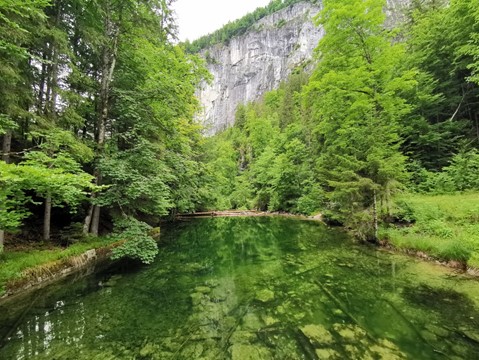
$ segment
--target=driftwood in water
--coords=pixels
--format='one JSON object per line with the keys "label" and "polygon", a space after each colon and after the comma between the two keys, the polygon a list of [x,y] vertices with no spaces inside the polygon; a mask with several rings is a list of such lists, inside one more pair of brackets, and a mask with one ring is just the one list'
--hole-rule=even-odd
{"label": "driftwood in water", "polygon": [[312,360],[319,360],[319,358],[316,353],[314,348],[309,339],[299,328],[295,333],[296,336],[295,336],[303,351],[307,358],[307,359]]}
{"label": "driftwood in water", "polygon": [[418,338],[433,349],[433,351],[449,359],[450,358],[448,355],[441,351],[437,349],[426,339],[424,337],[421,333],[409,319],[390,301],[384,298],[381,298],[385,303],[389,305],[391,309],[393,309],[403,320],[416,335]]}
{"label": "driftwood in water", "polygon": [[376,341],[376,339],[372,336],[369,333],[361,324],[356,318],[355,316],[350,313],[340,299],[339,299],[326,288],[321,282],[317,281],[316,282],[316,283],[322,290],[338,307],[347,317],[349,317],[352,322],[365,331],[367,337],[374,341]]}
{"label": "driftwood in water", "polygon": [[258,211],[242,210],[229,210],[227,211],[217,211],[199,212],[193,213],[179,214],[175,217],[179,218],[177,219],[195,218],[213,217],[217,216],[222,217],[228,217],[251,216],[264,216],[271,215],[270,213]]}

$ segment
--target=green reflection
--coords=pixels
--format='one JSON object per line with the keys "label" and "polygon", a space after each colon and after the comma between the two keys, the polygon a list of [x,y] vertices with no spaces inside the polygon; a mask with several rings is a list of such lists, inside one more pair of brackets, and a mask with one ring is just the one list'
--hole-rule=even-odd
{"label": "green reflection", "polygon": [[0,305],[0,359],[7,359],[354,359],[400,359],[473,358],[479,351],[479,291],[477,281],[456,275],[433,265],[355,245],[343,233],[314,222],[285,218],[224,218],[204,219],[178,224],[164,231],[161,254],[152,266],[134,269],[126,264],[89,276],[70,280],[45,289],[22,300]]}

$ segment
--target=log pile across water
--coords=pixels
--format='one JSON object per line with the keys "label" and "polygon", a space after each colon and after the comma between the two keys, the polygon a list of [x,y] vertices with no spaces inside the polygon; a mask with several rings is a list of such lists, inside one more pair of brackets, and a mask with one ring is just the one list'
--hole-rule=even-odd
{"label": "log pile across water", "polygon": [[251,216],[267,216],[272,215],[272,213],[260,211],[248,210],[230,210],[226,211],[215,211],[201,212],[182,214],[177,214],[177,219],[199,218],[212,217],[217,217],[215,216],[224,217],[228,217]]}

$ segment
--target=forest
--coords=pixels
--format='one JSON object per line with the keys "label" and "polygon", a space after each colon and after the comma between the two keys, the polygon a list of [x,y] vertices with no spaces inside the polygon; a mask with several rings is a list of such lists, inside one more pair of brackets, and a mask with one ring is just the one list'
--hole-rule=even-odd
{"label": "forest", "polygon": [[[254,209],[310,215],[321,213],[325,222],[346,227],[359,239],[376,242],[400,236],[417,236],[393,225],[425,221],[424,233],[447,237],[446,248],[436,249],[440,255],[467,261],[478,245],[476,196],[479,189],[479,4],[477,0],[414,0],[396,28],[385,27],[384,0],[327,0],[315,22],[327,32],[317,47],[314,71],[299,66],[279,88],[264,95],[263,100],[238,107],[235,126],[206,139],[193,115],[200,108],[194,92],[198,85],[210,78],[204,61],[195,52],[244,32],[257,20],[297,1],[276,1],[192,44],[175,44],[176,27],[170,1],[105,0],[98,3],[90,0],[0,0],[0,134],[3,143],[0,165],[0,251],[29,239],[44,245],[54,242],[66,247],[108,234],[110,241],[128,239],[113,251],[115,257],[127,256],[150,263],[159,249],[151,234],[159,219],[183,213],[214,209]],[[419,209],[426,195],[450,196],[450,204],[462,199],[466,210],[458,220],[467,241],[454,241],[447,214],[434,222]],[[434,253],[435,249],[425,242],[424,249]]]}
{"label": "forest", "polygon": [[59,240],[63,231],[66,246],[79,232],[93,236],[107,232],[128,233],[133,240],[120,250],[146,261],[156,253],[156,243],[145,233],[149,227],[143,220],[155,223],[159,217],[176,212],[194,211],[201,201],[199,187],[204,166],[201,162],[201,128],[191,119],[199,105],[194,95],[197,84],[209,76],[199,58],[185,53],[174,44],[175,28],[170,1],[105,0],[100,2],[85,0],[47,0],[17,1],[1,0],[0,8],[0,131],[3,141],[0,169],[0,249],[4,247],[4,240],[24,239],[40,233],[42,241]]}
{"label": "forest", "polygon": [[[384,1],[336,1],[324,1],[324,8],[315,21],[327,31],[316,50],[317,66],[311,74],[299,66],[277,90],[265,94],[261,101],[237,108],[235,126],[209,139],[208,167],[215,176],[212,182],[206,182],[215,197],[209,207],[217,209],[242,208],[305,214],[321,214],[326,222],[345,226],[359,239],[375,242],[384,241],[408,248],[419,249],[443,258],[466,262],[474,257],[473,264],[479,264],[478,255],[472,255],[479,245],[477,194],[479,187],[479,87],[479,2],[466,0],[446,1],[412,1],[395,28],[385,28]],[[415,223],[415,227],[403,226]]]}

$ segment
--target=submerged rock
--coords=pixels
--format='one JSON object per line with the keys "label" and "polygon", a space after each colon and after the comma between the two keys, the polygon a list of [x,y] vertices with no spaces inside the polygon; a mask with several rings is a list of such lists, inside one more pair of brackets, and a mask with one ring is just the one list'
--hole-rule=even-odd
{"label": "submerged rock", "polygon": [[425,328],[432,333],[439,337],[449,337],[450,333],[448,330],[443,328],[443,327],[432,324],[426,324]]}
{"label": "submerged rock", "polygon": [[254,331],[258,330],[262,327],[262,323],[261,321],[257,315],[253,313],[248,313],[248,314],[244,316],[243,321],[242,328],[245,330],[250,330]]}
{"label": "submerged rock", "polygon": [[273,358],[271,353],[267,348],[259,346],[242,344],[234,344],[230,349],[232,360],[268,360]]}
{"label": "submerged rock", "polygon": [[190,297],[192,301],[193,306],[197,306],[201,304],[204,298],[204,295],[201,293],[194,293],[190,295]]}
{"label": "submerged rock", "polygon": [[320,325],[315,325],[311,324],[300,328],[301,332],[308,338],[313,345],[319,346],[325,344],[331,344],[335,341],[332,335],[324,326]]}
{"label": "submerged rock", "polygon": [[199,286],[195,288],[195,292],[205,294],[209,294],[211,292],[211,288],[210,288],[206,286]]}
{"label": "submerged rock", "polygon": [[306,314],[302,312],[299,312],[295,314],[294,313],[293,318],[298,321],[299,321],[305,318],[306,316]]}
{"label": "submerged rock", "polygon": [[479,343],[479,330],[468,329],[464,329],[463,331],[462,329],[463,334],[470,339],[477,343]]}
{"label": "submerged rock", "polygon": [[333,327],[335,331],[339,334],[343,341],[348,342],[354,342],[359,341],[366,336],[367,332],[358,326],[352,325],[335,324]]}
{"label": "submerged rock", "polygon": [[387,339],[380,339],[379,342],[380,345],[390,349],[399,351],[399,350],[398,346],[389,340]]}
{"label": "submerged rock", "polygon": [[325,349],[316,349],[315,352],[319,359],[324,360],[340,359],[340,354],[336,351],[332,349],[327,348]]}
{"label": "submerged rock", "polygon": [[230,342],[233,344],[249,344],[254,341],[256,337],[255,333],[249,331],[237,330],[231,335]]}
{"label": "submerged rock", "polygon": [[279,320],[271,316],[263,315],[262,318],[263,322],[267,325],[265,326],[270,326],[278,323],[279,321]]}
{"label": "submerged rock", "polygon": [[430,342],[436,342],[437,340],[437,336],[431,332],[426,330],[424,330],[420,332],[422,337],[427,341]]}
{"label": "submerged rock", "polygon": [[168,338],[164,338],[163,342],[161,343],[161,347],[169,351],[176,351],[179,346],[179,344],[174,341],[175,339],[171,337],[166,337]]}
{"label": "submerged rock", "polygon": [[374,354],[376,358],[378,357],[381,359],[395,360],[406,359],[406,357],[402,352],[377,344],[379,345],[374,345],[369,348],[370,351]]}
{"label": "submerged rock", "polygon": [[200,358],[204,351],[204,346],[199,342],[188,344],[181,352],[182,357],[189,359],[196,359]]}
{"label": "submerged rock", "polygon": [[205,286],[209,287],[210,288],[215,288],[219,286],[219,282],[215,280],[208,280],[206,281],[205,282]]}
{"label": "submerged rock", "polygon": [[141,349],[139,353],[140,356],[143,357],[148,357],[158,352],[158,346],[155,346],[157,345],[150,343],[146,343]]}
{"label": "submerged rock", "polygon": [[275,295],[273,291],[267,289],[263,289],[263,290],[258,291],[255,298],[259,301],[265,303],[272,301],[275,297]]}

